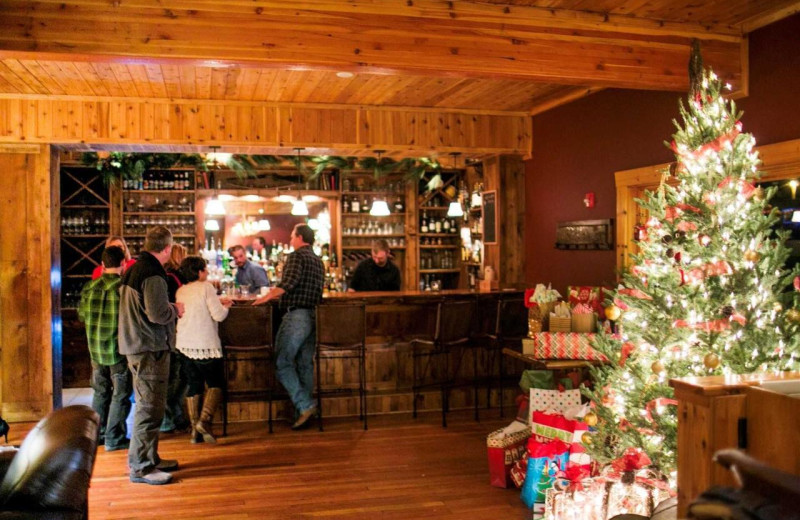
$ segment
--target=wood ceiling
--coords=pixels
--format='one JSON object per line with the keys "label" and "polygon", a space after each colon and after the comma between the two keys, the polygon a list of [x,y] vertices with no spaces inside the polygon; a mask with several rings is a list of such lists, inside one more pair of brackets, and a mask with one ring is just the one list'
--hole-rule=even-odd
{"label": "wood ceiling", "polygon": [[[533,114],[608,87],[685,91],[688,85],[687,63],[692,39],[700,39],[705,61],[742,93],[746,93],[748,32],[800,10],[800,0],[496,0],[478,1],[402,0],[253,0],[122,0],[26,1],[4,0],[0,4],[0,98],[60,99],[183,100],[455,110],[483,113]],[[341,72],[353,73],[353,77],[338,77]]]}

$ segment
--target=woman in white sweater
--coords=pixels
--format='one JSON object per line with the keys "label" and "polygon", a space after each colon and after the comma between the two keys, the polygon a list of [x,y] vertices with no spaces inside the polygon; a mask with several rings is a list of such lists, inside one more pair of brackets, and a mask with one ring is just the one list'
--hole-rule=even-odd
{"label": "woman in white sweater", "polygon": [[221,344],[218,333],[218,322],[225,320],[232,302],[226,299],[220,300],[212,284],[207,281],[206,261],[198,256],[188,256],[181,262],[180,271],[187,283],[179,288],[176,294],[176,301],[184,304],[185,312],[178,321],[176,347],[183,357],[183,362],[188,385],[187,406],[192,424],[191,443],[203,442],[216,443],[211,428],[214,412],[221,401],[224,376]]}

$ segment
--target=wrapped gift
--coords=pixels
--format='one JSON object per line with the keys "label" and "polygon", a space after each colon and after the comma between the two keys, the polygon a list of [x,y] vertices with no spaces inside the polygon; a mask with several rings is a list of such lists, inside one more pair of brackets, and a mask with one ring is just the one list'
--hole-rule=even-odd
{"label": "wrapped gift", "polygon": [[533,356],[542,359],[564,359],[587,360],[607,360],[606,356],[598,352],[590,345],[594,334],[567,333],[538,333],[533,335]]}
{"label": "wrapped gift", "polygon": [[558,440],[546,442],[540,442],[530,438],[528,444],[528,464],[526,477],[522,488],[521,499],[529,508],[533,508],[534,503],[544,503],[546,491],[553,485],[559,472],[566,468],[569,449],[567,444]]}
{"label": "wrapped gift", "polygon": [[559,440],[568,444],[572,443],[574,438],[574,434],[576,430],[586,430],[586,425],[581,421],[570,419],[558,414],[550,414],[539,411],[534,411],[531,415],[531,430],[532,438],[538,441]]}
{"label": "wrapped gift", "polygon": [[593,309],[585,304],[578,304],[573,309],[571,319],[572,332],[581,333],[592,333],[596,331],[596,315]]}
{"label": "wrapped gift", "polygon": [[573,307],[579,304],[584,304],[591,308],[595,312],[599,314],[603,312],[603,291],[601,287],[591,286],[568,286],[567,297],[569,302]]}
{"label": "wrapped gift", "polygon": [[528,456],[527,451],[523,454],[521,458],[515,462],[510,471],[510,476],[511,480],[515,487],[521,488],[524,482],[527,471]]}
{"label": "wrapped gift", "polygon": [[610,466],[602,473],[606,483],[607,502],[606,518],[611,518],[617,515],[626,514],[635,514],[650,517],[654,509],[659,503],[673,495],[667,483],[658,472],[646,468],[652,464],[649,457],[641,451],[634,448],[628,448],[623,457],[612,462]]}
{"label": "wrapped gift", "polygon": [[606,520],[605,513],[605,486],[600,482],[591,478],[590,468],[586,466],[571,467],[558,474],[553,487],[546,491],[545,508],[545,519],[550,520]]}
{"label": "wrapped gift", "polygon": [[546,331],[548,327],[549,316],[561,295],[550,287],[546,287],[542,284],[538,284],[535,288],[526,290],[524,298],[525,304],[529,309],[528,323],[529,325],[529,336],[542,331]]}
{"label": "wrapped gift", "polygon": [[[555,413],[563,415],[567,409],[581,405],[581,393],[579,389],[569,390],[550,390],[538,388],[530,388],[530,411],[532,415],[535,411]],[[528,422],[532,424],[532,420]]]}
{"label": "wrapped gift", "polygon": [[487,447],[490,477],[490,485],[497,487],[506,488],[512,485],[510,473],[515,462],[520,459],[527,449],[527,441],[530,436],[530,427],[516,421],[505,428],[494,431],[487,436]]}

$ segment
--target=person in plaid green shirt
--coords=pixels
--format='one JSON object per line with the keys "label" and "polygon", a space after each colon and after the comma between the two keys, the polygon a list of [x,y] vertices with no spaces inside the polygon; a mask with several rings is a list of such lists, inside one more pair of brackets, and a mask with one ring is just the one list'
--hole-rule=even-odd
{"label": "person in plaid green shirt", "polygon": [[86,325],[87,338],[92,367],[91,385],[94,391],[92,406],[100,417],[101,435],[106,451],[126,449],[128,445],[126,420],[131,408],[132,376],[128,369],[126,356],[120,355],[118,345],[118,323],[121,279],[120,274],[125,255],[121,247],[111,246],[103,250],[102,259],[104,270],[102,276],[86,284],[82,290],[80,305],[78,311],[79,317]]}

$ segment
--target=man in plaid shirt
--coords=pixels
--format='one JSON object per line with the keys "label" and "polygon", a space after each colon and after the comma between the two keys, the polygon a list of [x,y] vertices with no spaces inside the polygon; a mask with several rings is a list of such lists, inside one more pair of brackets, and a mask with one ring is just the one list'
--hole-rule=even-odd
{"label": "man in plaid shirt", "polygon": [[311,245],[314,241],[314,232],[307,224],[297,224],[290,235],[290,244],[295,250],[290,254],[285,265],[281,282],[266,295],[254,301],[254,305],[262,304],[273,299],[280,298],[279,307],[286,311],[275,339],[276,351],[276,371],[278,379],[287,391],[294,405],[298,417],[291,428],[296,430],[305,427],[316,412],[316,405],[312,397],[313,385],[313,366],[316,338],[315,330],[316,324],[315,318],[316,306],[321,302],[324,282],[324,266],[321,259],[313,252]]}
{"label": "man in plaid shirt", "polygon": [[118,347],[118,322],[120,295],[119,290],[121,282],[121,266],[125,258],[124,252],[119,246],[106,247],[102,254],[103,273],[100,277],[87,283],[82,290],[78,317],[85,323],[92,368],[91,385],[94,391],[92,406],[100,417],[101,437],[103,436],[106,452],[128,448],[126,420],[131,408],[130,396],[132,391],[132,380],[125,356],[120,355]]}

